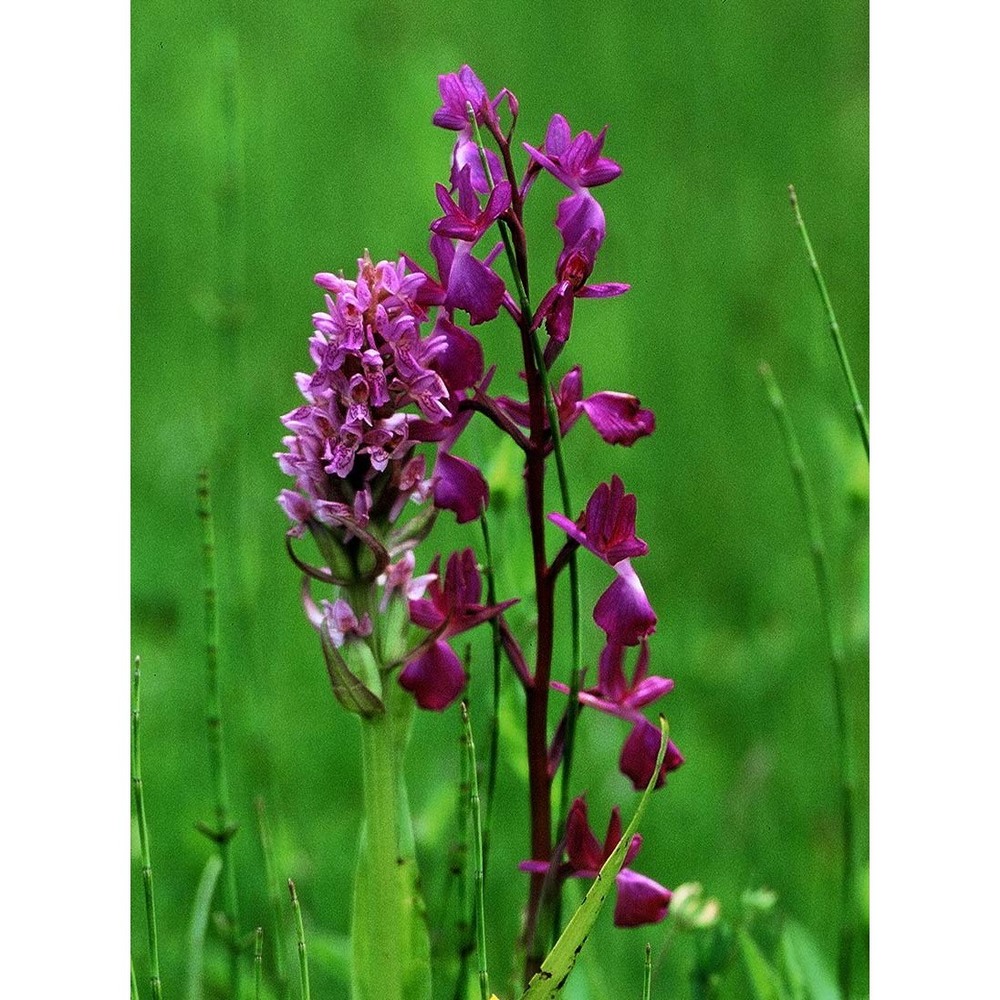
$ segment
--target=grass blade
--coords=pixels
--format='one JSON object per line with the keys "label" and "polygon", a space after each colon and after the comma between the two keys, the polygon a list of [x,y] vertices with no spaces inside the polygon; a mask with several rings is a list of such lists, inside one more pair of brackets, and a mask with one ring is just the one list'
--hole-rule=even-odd
{"label": "grass blade", "polygon": [[285,933],[283,905],[274,857],[274,848],[263,797],[258,797],[255,803],[258,825],[258,831],[262,849],[268,898],[271,906],[273,922],[273,957],[275,973],[279,989],[279,996],[285,996],[287,989],[287,979],[285,969],[285,957],[287,953],[287,942]]}
{"label": "grass blade", "polygon": [[255,1000],[261,1000],[262,996],[263,954],[263,939],[264,933],[262,927],[257,927],[255,931],[254,952],[254,971],[255,993]]}
{"label": "grass blade", "polygon": [[134,966],[134,962],[130,958],[131,988],[131,1000],[139,1000],[139,995]]}
{"label": "grass blade", "polygon": [[302,1000],[310,1000],[310,989],[308,963],[305,936],[301,910],[294,881],[289,878],[288,885],[295,922],[297,938],[297,947],[299,963],[301,996]]}
{"label": "grass blade", "polygon": [[805,225],[794,186],[789,184],[789,194],[797,225],[802,236],[811,267],[826,312],[831,333],[841,366],[844,373],[852,400],[854,414],[867,456],[869,455],[869,428],[866,412],[859,393],[834,311],[833,306]]}
{"label": "grass blade", "polygon": [[141,661],[138,655],[135,659],[132,681],[131,716],[131,755],[133,792],[138,823],[147,926],[150,968],[150,984],[153,1000],[162,1000],[157,929],[155,911],[153,875],[145,810],[141,769],[140,726],[140,675]]}
{"label": "grass blade", "polygon": [[469,807],[471,788],[469,744],[470,733],[463,714],[460,738],[460,764],[459,793],[457,815],[457,839],[451,872],[456,880],[457,893],[456,914],[456,929],[459,953],[459,967],[455,985],[454,1000],[464,1000],[467,993],[467,973],[469,956],[474,949],[473,932],[468,900],[467,875]]}
{"label": "grass blade", "polygon": [[643,816],[661,770],[668,742],[668,726],[665,718],[660,716],[661,741],[655,767],[634,815],[616,847],[602,867],[581,905],[573,915],[553,948],[542,964],[540,972],[533,977],[521,1000],[552,1000],[559,996],[574,966],[578,956],[598,917],[624,864],[627,850]]}
{"label": "grass blade", "polygon": [[[491,621],[492,639],[493,691],[492,712],[489,731],[489,748],[487,772],[485,820],[483,826],[484,873],[488,861],[494,796],[498,767],[499,718],[501,691],[501,634],[499,619],[495,616]],[[485,562],[484,571],[487,587],[487,602],[491,607],[497,603],[494,560],[487,516],[484,508],[479,515],[484,544]]]}
{"label": "grass blade", "polygon": [[209,921],[212,901],[222,867],[222,862],[218,854],[212,854],[207,861],[197,886],[188,933],[187,947],[188,959],[187,995],[188,1000],[201,1000],[203,993],[203,982],[204,947]]}
{"label": "grass blade", "polygon": [[647,942],[645,948],[645,955],[643,985],[642,1000],[651,1000],[652,959],[651,958],[651,945]]}
{"label": "grass blade", "polygon": [[461,707],[470,778],[470,801],[475,868],[475,908],[476,944],[481,1000],[489,1000],[490,994],[486,947],[485,908],[484,899],[484,861],[482,835],[481,812],[474,740],[468,713],[467,703],[463,702]]}
{"label": "grass blade", "polygon": [[837,742],[841,790],[841,812],[844,859],[841,892],[841,924],[839,958],[840,987],[845,998],[849,998],[853,964],[854,888],[857,883],[855,849],[855,769],[853,749],[851,712],[848,695],[848,668],[834,600],[818,508],[808,475],[796,433],[777,382],[768,364],[762,362],[758,368],[778,423],[806,527],[830,656],[837,723]]}
{"label": "grass blade", "polygon": [[742,927],[736,932],[740,952],[751,988],[754,1000],[785,1000],[785,996],[778,973],[768,961],[748,931]]}

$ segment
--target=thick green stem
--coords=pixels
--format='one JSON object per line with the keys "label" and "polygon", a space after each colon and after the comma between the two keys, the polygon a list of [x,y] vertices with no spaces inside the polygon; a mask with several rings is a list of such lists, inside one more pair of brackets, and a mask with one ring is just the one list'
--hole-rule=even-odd
{"label": "thick green stem", "polygon": [[388,678],[384,692],[385,713],[369,718],[360,717],[364,816],[356,878],[352,924],[352,1000],[427,1000],[430,996],[430,945],[419,888],[412,829],[404,780],[404,760],[414,707],[413,699],[399,687],[394,678]]}
{"label": "thick green stem", "polygon": [[857,882],[855,840],[855,773],[848,669],[830,577],[818,509],[797,437],[778,384],[769,366],[762,362],[759,369],[780,429],[793,480],[806,525],[821,611],[830,654],[837,726],[836,736],[839,762],[842,830],[844,857],[841,890],[841,919],[839,961],[840,992],[846,1000],[851,996],[854,932],[854,892]]}

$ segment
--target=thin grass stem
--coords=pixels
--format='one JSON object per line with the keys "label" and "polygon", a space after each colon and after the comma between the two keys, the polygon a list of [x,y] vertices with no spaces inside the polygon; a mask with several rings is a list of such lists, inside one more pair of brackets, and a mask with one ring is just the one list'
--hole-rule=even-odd
{"label": "thin grass stem", "polygon": [[231,820],[228,780],[225,762],[222,711],[219,678],[219,626],[214,522],[209,472],[202,468],[198,478],[198,511],[202,526],[203,584],[205,625],[206,706],[209,758],[214,798],[215,823],[214,830],[204,832],[216,843],[222,864],[223,904],[228,927],[230,960],[230,987],[233,996],[239,997],[241,972],[239,939],[240,929],[236,875],[232,857],[231,841],[237,829]]}
{"label": "thin grass stem", "polygon": [[296,930],[300,977],[301,1000],[310,1000],[310,989],[308,963],[304,928],[300,906],[294,881],[289,879],[288,884]]}
{"label": "thin grass stem", "polygon": [[254,952],[254,968],[255,1000],[262,1000],[263,964],[263,944],[264,932],[262,927],[257,927],[255,931]]}
{"label": "thin grass stem", "polygon": [[841,366],[847,382],[852,401],[854,415],[867,456],[869,456],[869,428],[867,415],[858,390],[830,297],[801,212],[794,186],[789,184],[789,194],[797,225],[801,234],[809,260],[810,266],[826,312],[831,333]]}
{"label": "thin grass stem", "polygon": [[838,968],[842,996],[850,1000],[854,941],[854,888],[857,882],[855,848],[855,767],[852,737],[853,730],[848,690],[848,667],[831,582],[818,507],[806,469],[798,439],[777,381],[769,365],[762,361],[759,370],[779,427],[799,502],[805,522],[823,622],[829,648],[837,726],[836,740],[839,765],[844,859],[841,892],[841,924]]}
{"label": "thin grass stem", "polygon": [[281,890],[277,875],[277,868],[275,864],[273,841],[263,797],[258,797],[255,802],[258,830],[263,856],[268,899],[271,907],[273,921],[272,946],[275,975],[278,982],[279,995],[283,997],[287,990],[287,978],[285,968],[285,959],[287,948]]}
{"label": "thin grass stem", "polygon": [[471,782],[469,758],[469,733],[463,718],[460,734],[459,790],[457,818],[457,840],[452,869],[457,882],[456,926],[459,954],[459,965],[454,994],[455,1000],[464,1000],[467,993],[467,973],[469,956],[474,948],[472,922],[469,907],[467,873],[469,809],[468,804],[471,793]]}
{"label": "thin grass stem", "polygon": [[477,772],[475,747],[467,704],[462,702],[462,718],[469,761],[470,785],[470,801],[475,868],[475,906],[476,946],[481,1000],[490,1000],[490,992],[487,960],[484,892],[484,859],[482,835],[481,810]]}
{"label": "thin grass stem", "polygon": [[201,1000],[203,993],[203,974],[205,941],[210,918],[212,902],[222,867],[222,861],[218,854],[213,853],[207,860],[197,887],[188,930],[187,948],[188,970],[186,995],[189,1000]]}
{"label": "thin grass stem", "polygon": [[652,961],[651,954],[651,945],[647,942],[645,946],[645,955],[643,985],[642,1000],[651,1000]]}
{"label": "thin grass stem", "polygon": [[[501,661],[502,640],[499,619],[495,617],[491,620],[493,664],[493,695],[489,734],[489,752],[487,773],[485,819],[483,829],[484,873],[488,863],[495,788],[498,768],[499,718],[502,680]],[[494,561],[487,515],[484,507],[479,517],[483,536],[485,559],[484,574],[486,578],[488,604],[493,607],[497,602]]]}
{"label": "thin grass stem", "polygon": [[130,956],[131,989],[131,1000],[139,1000],[139,996],[134,964]]}
{"label": "thin grass stem", "polygon": [[158,938],[155,911],[153,876],[141,773],[140,721],[140,693],[141,659],[137,656],[134,661],[131,704],[131,763],[133,791],[138,824],[147,927],[150,970],[150,986],[153,1000],[162,1000],[159,960]]}

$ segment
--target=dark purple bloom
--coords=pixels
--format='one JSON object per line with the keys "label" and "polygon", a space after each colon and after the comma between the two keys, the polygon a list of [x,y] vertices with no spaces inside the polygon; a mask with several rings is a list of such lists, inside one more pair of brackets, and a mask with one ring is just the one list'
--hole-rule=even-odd
{"label": "dark purple bloom", "polygon": [[499,312],[506,290],[503,280],[492,270],[489,264],[474,257],[469,244],[460,241],[450,261],[445,306],[451,309],[457,308],[468,312],[471,325],[477,325],[495,318]]}
{"label": "dark purple bloom", "polygon": [[[648,676],[649,651],[647,641],[643,640],[640,644],[639,654],[631,683],[626,680],[623,667],[626,647],[609,643],[602,652],[600,659],[598,684],[579,692],[579,701],[598,710],[634,723],[640,723],[645,721],[640,709],[673,690],[674,680],[660,676]],[[569,694],[569,687],[561,682],[552,682],[552,687],[565,694]]]}
{"label": "dark purple bloom", "polygon": [[442,106],[435,111],[432,120],[434,125],[451,130],[463,132],[469,129],[467,104],[471,104],[477,122],[495,132],[500,128],[496,111],[505,99],[512,115],[516,117],[519,103],[514,95],[504,87],[492,101],[485,87],[468,65],[463,65],[458,73],[440,75],[438,79]]}
{"label": "dark purple bloom", "polygon": [[489,490],[485,479],[477,467],[466,461],[442,451],[438,456],[434,474],[434,503],[436,507],[454,512],[459,525],[477,519],[489,501]]}
{"label": "dark purple bloom", "polygon": [[549,513],[548,519],[564,530],[575,541],[612,566],[627,558],[642,556],[648,553],[648,544],[636,536],[636,523],[637,501],[635,494],[626,494],[622,480],[614,474],[610,485],[603,483],[598,485],[588,502],[585,510],[575,523],[560,513]]}
{"label": "dark purple bloom", "polygon": [[[603,847],[589,827],[586,802],[582,796],[574,800],[567,817],[566,836],[566,851],[568,860],[559,866],[559,877],[596,878],[602,866],[612,854],[622,835],[620,811],[617,805],[612,811]],[[623,867],[616,878],[617,897],[614,919],[615,926],[627,927],[659,922],[666,914],[671,896],[670,891],[652,880],[631,870],[628,866],[640,850],[643,838],[636,833],[627,849]],[[518,866],[522,871],[543,874],[548,872],[550,866],[548,861],[525,861]]]}
{"label": "dark purple bloom", "polygon": [[411,620],[414,624],[440,634],[445,639],[457,635],[491,619],[515,603],[516,599],[493,606],[481,605],[482,583],[473,550],[468,548],[449,557],[442,587],[439,569],[440,558],[436,557],[431,566],[431,572],[437,577],[428,588],[429,597],[411,601],[409,607]]}
{"label": "dark purple bloom", "polygon": [[425,651],[407,664],[399,676],[399,683],[405,689],[413,693],[419,706],[427,710],[442,711],[454,702],[466,685],[468,677],[458,657],[446,642],[437,640]]}
{"label": "dark purple bloom", "polygon": [[534,161],[573,191],[604,184],[613,180],[621,174],[621,168],[614,160],[601,156],[607,129],[606,125],[596,137],[586,131],[580,132],[574,140],[568,121],[560,114],[555,114],[550,121],[542,150],[537,149],[526,143],[524,147]]}
{"label": "dark purple bloom", "polygon": [[[646,719],[637,721],[622,748],[619,763],[619,768],[623,774],[630,778],[636,790],[644,790],[652,777],[660,747],[661,737],[661,730]],[[655,787],[660,789],[665,783],[666,775],[678,769],[684,762],[684,758],[671,739],[668,744],[661,770]]]}
{"label": "dark purple bloom", "polygon": [[454,202],[444,185],[436,184],[436,197],[446,215],[431,223],[431,231],[438,235],[459,240],[474,245],[503,213],[509,208],[511,200],[511,187],[508,181],[500,181],[490,194],[485,207],[480,206],[478,195],[473,185],[471,166],[466,166],[459,172],[457,189],[458,203]]}
{"label": "dark purple bloom", "polygon": [[630,446],[641,437],[647,436],[655,430],[655,415],[651,410],[642,408],[637,397],[626,394],[610,391],[601,391],[581,401],[581,407],[595,429],[607,443]]}
{"label": "dark purple bloom", "polygon": [[594,609],[594,621],[605,631],[609,643],[631,646],[636,645],[643,639],[655,631],[657,617],[629,560],[625,559],[616,565],[616,579],[600,597]]}

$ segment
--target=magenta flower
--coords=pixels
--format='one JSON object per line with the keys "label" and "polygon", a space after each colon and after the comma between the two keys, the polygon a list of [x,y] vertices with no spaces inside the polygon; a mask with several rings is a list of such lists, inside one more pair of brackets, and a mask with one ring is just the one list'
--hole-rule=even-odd
{"label": "magenta flower", "polygon": [[458,73],[440,75],[438,79],[442,105],[434,113],[432,120],[435,125],[450,130],[462,132],[470,128],[466,104],[471,104],[477,122],[488,127],[493,132],[499,128],[497,110],[505,99],[513,116],[517,116],[518,104],[516,97],[504,87],[492,101],[485,87],[468,65],[463,65]]}
{"label": "magenta flower", "polygon": [[431,223],[431,231],[437,235],[455,239],[475,245],[499,217],[509,208],[511,200],[511,187],[508,181],[500,181],[492,191],[484,207],[480,206],[478,195],[473,185],[471,166],[466,166],[459,172],[457,188],[458,204],[454,202],[447,189],[440,183],[436,185],[436,197],[446,215]]}
{"label": "magenta flower", "polygon": [[384,614],[394,593],[398,592],[407,602],[422,598],[429,584],[437,578],[435,574],[414,575],[415,563],[415,556],[412,550],[406,552],[397,563],[387,565],[385,572],[378,577],[376,582],[384,589],[379,608],[380,612]]}
{"label": "magenta flower", "polygon": [[574,191],[607,183],[621,175],[621,167],[614,161],[601,155],[608,127],[603,128],[596,137],[586,131],[580,132],[574,140],[568,121],[560,114],[555,114],[550,120],[542,151],[526,143],[522,144],[532,159],[558,180]]}
{"label": "magenta flower", "polygon": [[[590,706],[607,714],[635,723],[647,721],[639,710],[673,690],[675,684],[672,679],[656,675],[648,677],[649,652],[647,640],[640,642],[639,654],[631,683],[626,680],[623,667],[626,647],[609,643],[600,655],[598,685],[580,691],[578,696],[581,704]],[[564,683],[553,681],[551,687],[567,695],[571,689]]]}
{"label": "magenta flower", "polygon": [[[584,399],[582,395],[582,370],[578,364],[568,371],[553,394],[562,434],[566,435],[581,415],[585,415],[595,429],[607,443],[630,446],[641,437],[651,434],[655,428],[655,416],[651,410],[642,408],[640,402],[636,397],[616,392],[602,391]],[[530,409],[528,403],[500,395],[496,400],[497,405],[518,425],[526,428],[530,427]],[[549,424],[545,417],[545,428]]]}
{"label": "magenta flower", "polygon": [[413,694],[419,706],[427,710],[442,711],[454,702],[466,685],[468,677],[462,663],[447,642],[438,640],[434,642],[422,653],[408,663],[399,676],[400,685]]}
{"label": "magenta flower", "polygon": [[614,474],[610,484],[600,483],[588,501],[586,508],[575,523],[560,513],[549,513],[548,519],[561,528],[576,542],[612,566],[627,558],[642,556],[648,553],[648,544],[636,536],[637,500],[635,494],[626,494],[621,478]]}
{"label": "magenta flower", "polygon": [[428,639],[418,649],[400,674],[399,683],[413,693],[420,707],[437,711],[443,710],[455,700],[464,688],[467,676],[461,662],[446,640],[497,616],[517,601],[511,600],[492,606],[481,605],[482,583],[472,548],[468,548],[449,557],[442,587],[439,571],[439,556],[432,563],[427,597],[411,600],[409,606],[411,622],[430,631]]}
{"label": "magenta flower", "polygon": [[[617,806],[612,810],[603,847],[589,827],[586,800],[579,796],[572,804],[567,818],[566,835],[566,851],[568,860],[559,866],[558,876],[594,879],[617,845],[622,835],[620,810]],[[623,867],[616,878],[617,896],[614,917],[615,926],[629,927],[660,922],[666,915],[672,895],[670,891],[649,878],[631,870],[628,866],[638,853],[642,843],[642,836],[636,833],[627,849]],[[524,861],[518,866],[524,872],[544,874],[550,870],[549,861]]]}
{"label": "magenta flower", "polygon": [[345,599],[339,598],[332,603],[326,600],[320,601],[323,612],[322,625],[334,647],[339,649],[351,637],[364,638],[372,634],[372,624],[370,616],[366,613],[359,619]]}
{"label": "magenta flower", "polygon": [[633,569],[629,560],[625,559],[615,565],[616,579],[600,597],[595,607],[593,616],[595,621],[605,632],[609,643],[631,646],[636,645],[643,639],[655,631],[657,617],[650,604],[640,581]]}
{"label": "magenta flower", "polygon": [[477,519],[489,503],[489,490],[485,479],[477,467],[442,450],[438,455],[434,476],[434,503],[436,507],[454,512],[458,523],[462,524]]}
{"label": "magenta flower", "polygon": [[[660,747],[661,734],[659,728],[643,718],[636,722],[622,749],[619,762],[619,768],[623,774],[630,778],[636,790],[644,790],[652,777]],[[671,739],[668,744],[663,764],[655,787],[660,788],[665,784],[666,775],[678,769],[686,761]]]}

